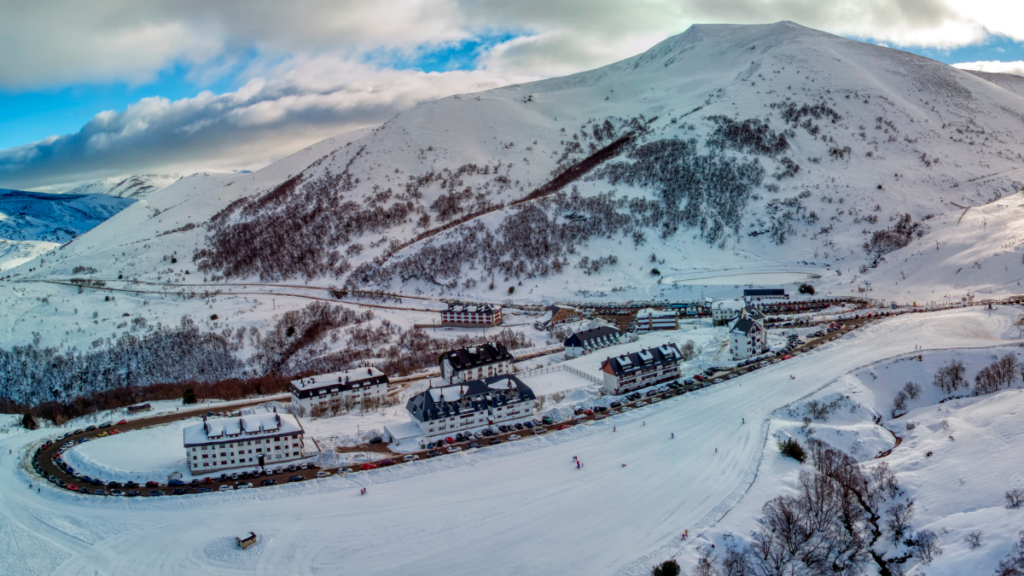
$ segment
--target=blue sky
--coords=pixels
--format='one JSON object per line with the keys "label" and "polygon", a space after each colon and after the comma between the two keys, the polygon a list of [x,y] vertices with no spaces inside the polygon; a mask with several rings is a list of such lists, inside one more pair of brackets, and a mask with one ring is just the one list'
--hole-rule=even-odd
{"label": "blue sky", "polygon": [[8,4],[0,21],[0,157],[0,187],[46,187],[101,177],[143,172],[180,172],[207,169],[254,169],[325,137],[378,123],[423,101],[590,69],[634,55],[696,23],[763,23],[788,20],[836,34],[900,48],[952,64],[982,61],[1006,62],[987,71],[1019,72],[1012,63],[1024,60],[1024,30],[1024,9],[1008,4],[997,9],[970,0],[835,0],[824,4],[817,0],[650,0],[391,0],[382,4],[359,0],[294,0],[286,4],[272,0],[148,0],[140,5],[132,0],[54,1]]}

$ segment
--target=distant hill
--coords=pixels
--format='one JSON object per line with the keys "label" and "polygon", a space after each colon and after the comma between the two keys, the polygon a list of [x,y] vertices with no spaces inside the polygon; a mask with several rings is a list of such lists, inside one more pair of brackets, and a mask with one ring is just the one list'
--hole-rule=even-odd
{"label": "distant hill", "polygon": [[180,175],[165,175],[148,174],[144,175],[135,175],[124,177],[114,177],[101,179],[90,183],[80,185],[64,193],[68,194],[103,194],[118,197],[138,200],[165,188],[179,179]]}

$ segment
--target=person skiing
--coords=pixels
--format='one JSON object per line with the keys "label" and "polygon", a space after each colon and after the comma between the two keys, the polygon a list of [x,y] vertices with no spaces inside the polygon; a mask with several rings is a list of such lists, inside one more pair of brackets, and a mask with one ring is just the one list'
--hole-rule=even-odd
{"label": "person skiing", "polygon": [[613,426],[613,431],[614,433],[617,429],[617,427]]}
{"label": "person skiing", "polygon": [[580,462],[578,461],[577,460],[576,465],[577,469],[580,469]]}
{"label": "person skiing", "polygon": [[645,421],[643,421],[642,424],[642,426],[645,426],[646,425]]}
{"label": "person skiing", "polygon": [[715,449],[715,453],[717,454],[717,446]]}
{"label": "person skiing", "polygon": [[744,424],[745,424],[745,418],[741,418],[741,423]]}
{"label": "person skiing", "polygon": [[624,463],[620,465],[622,466],[620,467],[625,468],[626,466],[626,464]]}
{"label": "person skiing", "polygon": [[674,439],[674,433],[675,432],[671,433],[671,439]]}

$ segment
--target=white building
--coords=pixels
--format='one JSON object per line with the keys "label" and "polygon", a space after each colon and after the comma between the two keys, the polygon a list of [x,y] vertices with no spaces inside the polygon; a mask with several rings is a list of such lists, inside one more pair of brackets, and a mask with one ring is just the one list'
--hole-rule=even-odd
{"label": "white building", "polygon": [[747,307],[742,310],[739,315],[729,329],[730,349],[734,360],[743,360],[760,355],[767,351],[766,337],[767,333],[764,324],[765,317],[758,309],[751,307]]}
{"label": "white building", "polygon": [[294,411],[301,416],[321,417],[330,413],[337,414],[340,410],[369,409],[386,400],[389,382],[388,376],[376,368],[355,368],[349,370],[324,374],[292,381],[290,386],[292,406]]}
{"label": "white building", "polygon": [[511,373],[514,358],[503,344],[496,342],[446,352],[440,356],[440,364],[441,378],[447,382],[453,384],[486,378],[498,375]]}
{"label": "white building", "polygon": [[204,419],[203,423],[185,427],[183,431],[183,440],[190,472],[194,476],[227,469],[274,465],[302,458],[304,430],[296,417],[289,414],[279,414],[275,412],[231,418]]}
{"label": "white building", "polygon": [[614,395],[625,394],[639,389],[678,381],[681,376],[680,366],[682,356],[676,344],[671,343],[666,345],[610,358],[602,362],[601,369],[604,373],[604,389],[606,393]]}
{"label": "white building", "polygon": [[679,325],[677,312],[670,310],[656,310],[648,308],[639,311],[636,319],[637,333],[641,334],[653,331],[662,330],[677,330]]}
{"label": "white building", "polygon": [[478,431],[490,426],[505,424],[524,423],[533,419],[536,396],[529,387],[513,375],[502,375],[483,379],[431,388],[409,399],[406,407],[414,423],[418,425],[424,435],[424,442],[429,442],[461,433]]}
{"label": "white building", "polygon": [[441,311],[441,320],[442,326],[477,328],[486,328],[500,325],[502,320],[501,308],[488,305],[474,305],[450,304],[447,310]]}
{"label": "white building", "polygon": [[716,301],[712,305],[712,319],[714,325],[720,325],[733,320],[739,316],[740,312],[746,305],[743,300],[735,299],[731,300]]}
{"label": "white building", "polygon": [[596,350],[619,343],[622,333],[621,331],[614,327],[606,326],[601,326],[572,334],[564,342],[566,357],[578,357]]}

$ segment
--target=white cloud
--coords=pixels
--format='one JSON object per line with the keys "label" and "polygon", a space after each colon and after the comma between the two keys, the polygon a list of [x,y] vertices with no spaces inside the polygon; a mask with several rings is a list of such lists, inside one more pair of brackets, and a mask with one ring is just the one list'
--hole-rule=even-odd
{"label": "white cloud", "polygon": [[951,65],[960,69],[994,73],[1004,73],[1024,76],[1024,61],[976,61],[974,62],[958,63]]}
{"label": "white cloud", "polygon": [[433,73],[389,70],[336,57],[320,56],[279,64],[274,70],[279,76],[272,79],[254,78],[236,91],[218,95],[205,91],[194,97],[173,101],[160,97],[145,98],[121,112],[102,111],[76,133],[0,151],[0,181],[3,187],[35,187],[110,175],[147,171],[255,168],[319,140],[355,128],[376,124],[421,102],[453,94],[483,90],[531,78],[498,76],[485,71]]}

